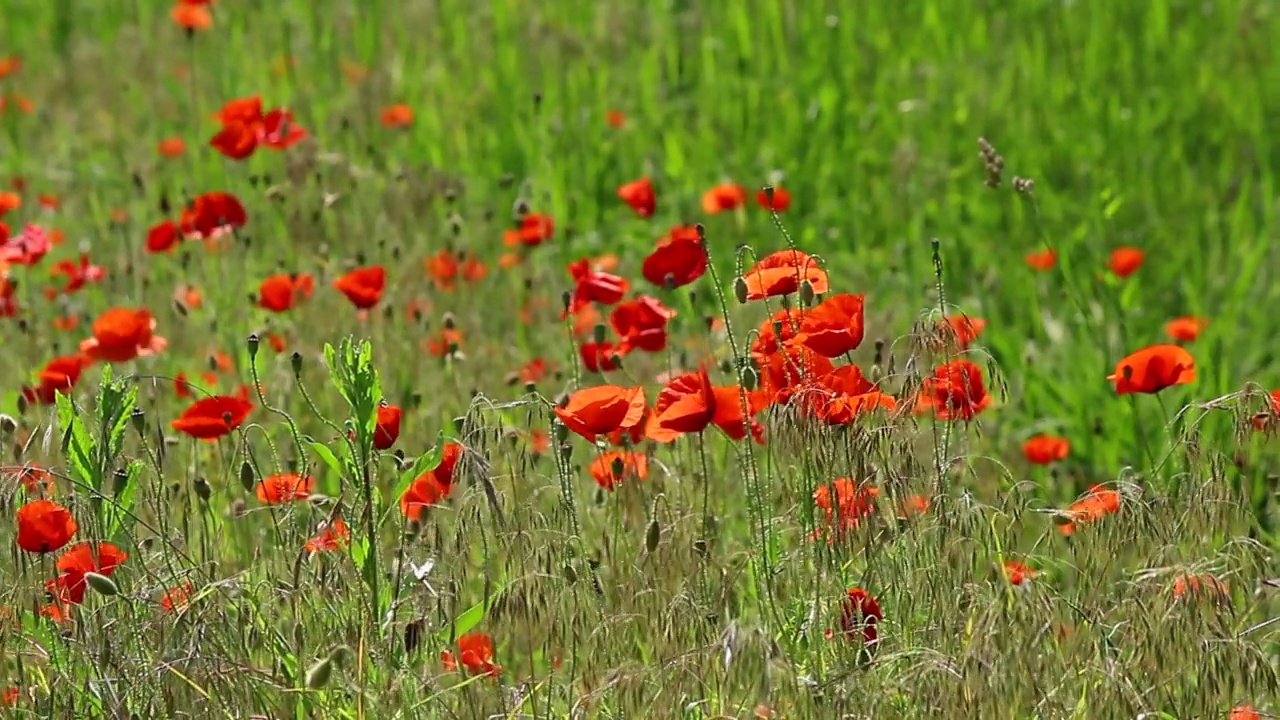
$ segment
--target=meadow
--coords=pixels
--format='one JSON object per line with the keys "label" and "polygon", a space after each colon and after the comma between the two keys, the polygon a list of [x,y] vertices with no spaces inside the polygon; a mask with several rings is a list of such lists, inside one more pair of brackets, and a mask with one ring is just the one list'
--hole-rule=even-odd
{"label": "meadow", "polygon": [[345,0],[307,2],[9,0],[0,12],[0,513],[0,716],[37,718],[1112,718],[1252,720],[1280,715],[1276,480],[1280,478],[1280,144],[1280,7],[1268,0],[802,2]]}

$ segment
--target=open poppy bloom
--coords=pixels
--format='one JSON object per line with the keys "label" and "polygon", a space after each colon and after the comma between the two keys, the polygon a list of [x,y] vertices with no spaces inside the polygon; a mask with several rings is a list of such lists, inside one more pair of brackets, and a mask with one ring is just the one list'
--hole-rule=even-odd
{"label": "open poppy bloom", "polygon": [[980,412],[992,405],[992,399],[984,385],[981,369],[972,361],[963,358],[950,361],[936,368],[931,376],[925,379],[917,403],[916,412],[933,410],[939,419],[948,420],[952,419],[971,420]]}
{"label": "open poppy bloom", "polygon": [[768,356],[774,354],[782,347],[790,343],[800,330],[803,318],[807,311],[793,307],[780,309],[761,323],[751,349],[753,356],[762,361]]}
{"label": "open poppy bloom", "polygon": [[520,220],[516,229],[508,230],[504,233],[504,244],[510,247],[518,246],[535,247],[550,239],[554,232],[554,220],[548,215],[537,213],[526,213]]}
{"label": "open poppy bloom", "polygon": [[194,588],[190,581],[183,581],[163,591],[158,601],[161,608],[168,612],[179,612],[183,610],[189,605]]}
{"label": "open poppy bloom", "polygon": [[1152,394],[1172,386],[1194,382],[1197,376],[1194,359],[1186,349],[1174,344],[1157,344],[1139,350],[1127,356],[1118,363],[1113,373],[1106,378],[1113,382],[1117,394],[1143,393]]}
{"label": "open poppy bloom", "polygon": [[833,372],[835,368],[829,359],[810,350],[803,345],[793,344],[762,358],[756,358],[759,365],[759,389],[770,404],[786,404],[797,391],[812,382]]}
{"label": "open poppy bloom", "polygon": [[744,206],[747,200],[747,192],[743,186],[733,183],[720,183],[706,191],[702,197],[702,209],[709,214],[716,214],[720,212],[732,210]]}
{"label": "open poppy bloom", "polygon": [[249,157],[260,145],[280,151],[289,148],[307,136],[307,131],[295,123],[292,112],[285,108],[277,108],[264,113],[260,95],[228,101],[216,117],[223,123],[222,129],[208,143],[228,157],[239,160]]}
{"label": "open poppy bloom", "polygon": [[1057,258],[1057,254],[1055,250],[1051,249],[1044,250],[1030,253],[1025,256],[1025,261],[1028,266],[1034,270],[1041,271],[1046,271],[1051,269],[1055,266]]}
{"label": "open poppy bloom", "polygon": [[226,235],[247,224],[247,213],[242,203],[231,193],[216,191],[204,193],[194,198],[190,205],[183,209],[177,227],[185,238],[198,240],[211,240]]}
{"label": "open poppy bloom", "polygon": [[463,454],[464,448],[456,442],[447,442],[442,449],[441,461],[437,467],[424,473],[413,481],[400,498],[400,508],[403,515],[409,520],[421,520],[423,512],[426,508],[448,497],[454,485],[457,465]]}
{"label": "open poppy bloom", "polygon": [[1111,252],[1108,265],[1111,270],[1117,277],[1126,278],[1138,270],[1144,262],[1145,254],[1143,250],[1132,247],[1118,247]]}
{"label": "open poppy bloom", "polygon": [[126,362],[137,357],[146,356],[162,351],[167,345],[167,341],[162,337],[153,334],[157,321],[146,308],[112,308],[102,313],[92,324],[93,336],[81,342],[80,351],[94,360],[104,362]]}
{"label": "open poppy bloom", "polygon": [[92,572],[105,576],[110,576],[118,566],[126,560],[129,555],[114,544],[83,541],[72,545],[59,556],[56,562],[56,568],[60,573],[55,579],[46,582],[46,589],[53,595],[57,602],[76,604],[83,602],[86,589],[85,574]]}
{"label": "open poppy bloom", "polygon": [[760,260],[742,276],[747,288],[746,300],[757,300],[796,293],[804,281],[809,282],[815,294],[826,293],[829,289],[827,272],[808,254],[798,250],[784,249],[773,253]]}
{"label": "open poppy bloom", "polygon": [[857,587],[846,590],[840,621],[842,633],[847,640],[860,639],[864,645],[873,645],[878,638],[877,623],[883,619],[883,614],[877,599],[861,588]]}
{"label": "open poppy bloom", "polygon": [[280,473],[263,478],[256,486],[255,493],[260,501],[267,504],[280,504],[309,498],[314,487],[314,479],[309,476],[302,476],[295,473]]}
{"label": "open poppy bloom", "polygon": [[579,353],[585,370],[595,373],[615,371],[620,365],[621,350],[615,347],[613,343],[608,341],[600,342],[589,341],[582,343],[579,347]]}
{"label": "open poppy bloom", "polygon": [[85,356],[78,354],[58,357],[49,361],[38,375],[38,382],[33,386],[23,386],[22,396],[30,403],[38,403],[42,405],[50,405],[56,402],[56,395],[60,393],[67,394],[78,381],[88,361]]}
{"label": "open poppy bloom", "polygon": [[294,307],[300,301],[311,297],[314,289],[314,279],[310,274],[302,273],[297,274],[277,273],[265,278],[259,287],[258,298],[258,306],[276,313],[283,313]]}
{"label": "open poppy bloom", "polygon": [[0,244],[0,263],[16,265],[33,265],[40,261],[50,250],[53,244],[49,234],[40,225],[28,224],[19,233],[3,240],[3,244]]}
{"label": "open poppy bloom", "polygon": [[254,407],[246,398],[220,395],[203,398],[194,402],[184,411],[180,417],[171,423],[171,427],[194,438],[211,441],[231,433],[243,423]]}
{"label": "open poppy bloom", "polygon": [[1223,601],[1229,599],[1229,590],[1227,585],[1209,573],[1196,575],[1187,573],[1180,573],[1175,579],[1172,586],[1172,592],[1175,600],[1187,599],[1192,600],[1208,600]]}
{"label": "open poppy bloom", "polygon": [[865,294],[840,293],[829,296],[819,304],[802,315],[799,330],[795,335],[794,341],[825,357],[834,358],[856,349],[864,339],[864,312]]}
{"label": "open poppy bloom", "polygon": [[764,426],[754,418],[768,406],[769,402],[765,394],[759,391],[747,391],[745,413],[741,386],[737,385],[714,386],[715,410],[712,422],[732,440],[743,440],[749,433],[757,443],[764,444]]}
{"label": "open poppy bloom", "polygon": [[644,416],[646,408],[643,387],[622,387],[614,385],[600,385],[579,390],[571,395],[565,407],[555,407],[555,413],[565,426],[593,443],[599,435],[605,435],[617,430],[626,430],[636,426]]}
{"label": "open poppy bloom", "polygon": [[502,671],[502,667],[494,662],[494,644],[490,635],[482,632],[470,632],[458,637],[457,642],[460,657],[456,659],[451,651],[446,650],[441,653],[441,660],[444,667],[447,671],[455,671],[458,667],[459,663],[474,675],[498,676]]}
{"label": "open poppy bloom", "polygon": [[966,350],[976,338],[980,336],[987,324],[985,319],[960,314],[948,316],[940,322],[941,328],[946,335],[954,340],[957,350]]}
{"label": "open poppy bloom", "polygon": [[413,109],[409,106],[405,104],[393,104],[383,109],[380,115],[380,122],[385,127],[393,129],[401,129],[410,127],[413,124],[415,116]]}
{"label": "open poppy bloom", "polygon": [[786,189],[780,186],[775,186],[770,190],[762,189],[756,193],[756,201],[762,208],[776,212],[782,212],[787,210],[791,203],[791,195]]}
{"label": "open poppy bloom", "polygon": [[703,365],[697,372],[684,374],[671,379],[658,394],[653,410],[649,417],[645,435],[658,442],[671,442],[681,435],[702,432],[712,421],[716,414],[716,396],[706,369]]}
{"label": "open poppy bloom", "polygon": [[647,457],[643,454],[628,450],[611,450],[602,453],[589,465],[588,469],[596,483],[605,490],[612,491],[627,478],[643,479],[647,476],[648,466]]}
{"label": "open poppy bloom", "polygon": [[1240,705],[1233,708],[1228,716],[1228,720],[1263,720],[1263,716],[1259,713],[1255,707],[1251,705]]}
{"label": "open poppy bloom", "polygon": [[1003,571],[1005,576],[1010,583],[1014,585],[1020,585],[1034,578],[1038,572],[1035,569],[1020,561],[1016,560],[1006,560],[1003,564]]}
{"label": "open poppy bloom", "polygon": [[78,530],[78,526],[68,509],[57,503],[44,499],[37,499],[28,502],[18,508],[16,515],[16,543],[23,550],[33,553],[44,553],[56,551],[66,545]]}
{"label": "open poppy bloom", "polygon": [[331,522],[322,522],[318,534],[307,541],[304,546],[304,550],[311,554],[322,552],[336,551],[346,545],[350,538],[350,529],[340,515]]}
{"label": "open poppy bloom", "polygon": [[1028,461],[1037,464],[1048,464],[1065,459],[1069,453],[1070,444],[1066,438],[1045,434],[1041,434],[1030,438],[1023,444],[1023,452]]}
{"label": "open poppy bloom", "polygon": [[106,271],[104,267],[91,264],[87,254],[81,254],[79,262],[67,261],[62,261],[56,264],[51,272],[55,275],[64,275],[67,279],[67,283],[63,290],[67,294],[73,293],[91,282],[99,282],[105,277]]}
{"label": "open poppy bloom", "polygon": [[386,272],[384,267],[379,265],[353,269],[339,278],[334,283],[334,287],[344,294],[357,309],[366,310],[376,305],[380,300],[386,284]]}
{"label": "open poppy bloom", "polygon": [[185,2],[179,2],[172,7],[170,12],[171,18],[178,26],[190,32],[207,30],[213,27],[213,16],[209,9],[203,4],[197,4]]}
{"label": "open poppy bloom", "polygon": [[803,405],[816,417],[829,425],[845,425],[853,422],[858,416],[878,409],[893,410],[897,409],[897,400],[892,396],[880,391],[878,386],[866,378],[857,365],[844,365],[806,385],[799,396],[803,401]]}
{"label": "open poppy bloom", "polygon": [[386,450],[392,447],[399,437],[403,412],[399,406],[384,403],[378,407],[374,438],[374,445],[377,450]]}
{"label": "open poppy bloom", "polygon": [[1072,504],[1066,512],[1067,522],[1059,525],[1059,531],[1065,535],[1073,535],[1077,525],[1094,522],[1105,516],[1119,512],[1121,505],[1121,494],[1116,490],[1096,483],[1078,500]]}
{"label": "open poppy bloom", "polygon": [[708,261],[707,252],[694,226],[677,226],[657,242],[655,249],[646,258],[642,266],[642,274],[649,282],[664,288],[673,289],[692,283],[706,272]]}
{"label": "open poppy bloom", "polygon": [[862,520],[870,517],[874,511],[879,489],[869,483],[859,483],[853,479],[845,477],[834,480],[828,484],[821,485],[814,490],[813,497],[816,506],[824,512],[825,522],[823,527],[816,530],[813,537],[826,536],[829,543],[843,538],[848,531],[856,529]]}
{"label": "open poppy bloom", "polygon": [[1207,319],[1201,317],[1185,316],[1172,320],[1165,324],[1165,333],[1171,339],[1177,342],[1190,342],[1196,340],[1208,323]]}
{"label": "open poppy bloom", "polygon": [[145,242],[146,251],[153,253],[171,252],[179,243],[181,239],[178,224],[172,220],[166,219],[154,225],[149,229]]}
{"label": "open poppy bloom", "polygon": [[651,217],[656,210],[656,194],[651,180],[647,177],[643,177],[636,180],[625,183],[618,188],[617,195],[641,217]]}
{"label": "open poppy bloom", "polygon": [[185,142],[181,137],[175,136],[162,139],[158,144],[157,148],[160,155],[169,158],[175,158],[181,156],[185,151]]}
{"label": "open poppy bloom", "polygon": [[568,269],[575,283],[567,313],[572,316],[592,302],[603,305],[611,305],[620,301],[629,288],[629,283],[626,279],[610,273],[593,270],[589,259],[583,258],[569,264]]}
{"label": "open poppy bloom", "polygon": [[636,348],[650,352],[660,352],[666,348],[668,336],[667,325],[669,320],[677,316],[677,311],[666,306],[659,299],[646,295],[641,295],[617,305],[610,314],[609,319],[610,324],[621,340],[616,349],[619,354],[627,354]]}

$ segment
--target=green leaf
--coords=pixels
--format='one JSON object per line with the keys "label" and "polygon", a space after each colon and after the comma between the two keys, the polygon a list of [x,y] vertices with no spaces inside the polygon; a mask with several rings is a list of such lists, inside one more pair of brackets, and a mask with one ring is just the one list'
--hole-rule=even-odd
{"label": "green leaf", "polygon": [[341,477],[344,473],[344,468],[341,462],[326,444],[315,441],[310,441],[309,444],[311,448],[330,469]]}
{"label": "green leaf", "polygon": [[95,491],[102,491],[103,481],[100,470],[94,462],[95,443],[79,415],[70,397],[66,394],[58,393],[56,399],[58,419],[64,431],[62,448],[65,458],[78,481]]}
{"label": "green leaf", "polygon": [[451,631],[455,637],[469,632],[479,625],[483,619],[488,608],[493,606],[506,588],[506,581],[502,580],[488,597],[472,606],[457,616],[451,625],[443,628],[435,633],[438,643],[444,643],[448,638]]}
{"label": "green leaf", "polygon": [[117,495],[107,501],[104,511],[108,537],[113,537],[123,528],[125,523],[129,518],[136,490],[139,484],[137,481],[144,467],[143,462],[135,460],[130,462],[126,469],[127,476],[123,487]]}
{"label": "green leaf", "polygon": [[398,500],[417,477],[438,467],[441,462],[445,443],[443,430],[439,430],[435,444],[431,450],[419,456],[409,468],[401,474],[394,488],[392,497]]}

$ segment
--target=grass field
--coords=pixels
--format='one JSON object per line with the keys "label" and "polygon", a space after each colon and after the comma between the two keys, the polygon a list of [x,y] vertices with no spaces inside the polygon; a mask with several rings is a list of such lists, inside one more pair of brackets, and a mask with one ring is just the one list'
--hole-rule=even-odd
{"label": "grass field", "polygon": [[1280,475],[1280,142],[1280,7],[1270,0],[804,2],[329,0],[305,3],[12,0],[0,12],[0,395],[5,543],[0,584],[0,715],[17,717],[438,718],[1264,718],[1280,712],[1276,482]]}

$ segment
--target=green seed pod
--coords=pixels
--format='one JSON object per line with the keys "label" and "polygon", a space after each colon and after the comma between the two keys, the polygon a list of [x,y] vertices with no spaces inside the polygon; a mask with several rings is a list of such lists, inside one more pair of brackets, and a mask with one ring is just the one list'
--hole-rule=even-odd
{"label": "green seed pod", "polygon": [[814,287],[810,281],[806,279],[801,284],[799,290],[800,300],[803,306],[808,307],[812,305],[815,295]]}
{"label": "green seed pod", "polygon": [[661,538],[661,527],[659,522],[655,517],[649,524],[646,532],[645,545],[647,552],[651,554],[656,550]]}
{"label": "green seed pod", "polygon": [[84,573],[84,577],[86,584],[100,594],[111,597],[119,594],[118,586],[107,576],[94,572]]}
{"label": "green seed pod", "polygon": [[302,367],[303,357],[299,352],[295,351],[290,358],[292,370],[295,376],[300,375]]}
{"label": "green seed pod", "polygon": [[552,426],[553,432],[553,436],[557,443],[563,443],[567,440],[569,433],[569,429],[563,422],[555,421]]}
{"label": "green seed pod", "polygon": [[306,688],[314,690],[323,688],[328,683],[332,676],[333,662],[330,656],[326,656],[313,664],[306,672],[304,683]]}
{"label": "green seed pod", "polygon": [[748,287],[744,277],[738,276],[734,281],[733,288],[735,297],[740,304],[745,304],[748,300]]}
{"label": "green seed pod", "polygon": [[253,492],[257,483],[254,470],[251,464],[246,460],[241,464],[239,475],[239,479],[242,486],[248,492]]}
{"label": "green seed pod", "polygon": [[120,496],[127,488],[130,481],[130,473],[126,470],[121,468],[114,471],[113,478],[113,492],[115,496]]}
{"label": "green seed pod", "polygon": [[211,487],[207,481],[203,476],[198,476],[193,483],[193,489],[197,496],[204,502],[208,502],[211,496]]}
{"label": "green seed pod", "polygon": [[756,390],[759,383],[759,372],[751,365],[749,364],[741,370],[741,383],[743,388],[749,392]]}
{"label": "green seed pod", "polygon": [[604,342],[607,334],[607,326],[603,323],[596,323],[593,328],[593,339],[595,343],[600,344]]}
{"label": "green seed pod", "polygon": [[130,416],[131,422],[136,432],[141,436],[145,436],[146,423],[145,420],[145,413],[140,407],[135,407]]}
{"label": "green seed pod", "polygon": [[249,355],[251,360],[257,357],[256,356],[260,345],[260,338],[255,332],[254,334],[249,335],[246,342]]}
{"label": "green seed pod", "polygon": [[577,580],[577,573],[572,564],[566,563],[562,569],[563,575],[567,583],[571,585],[575,584]]}

